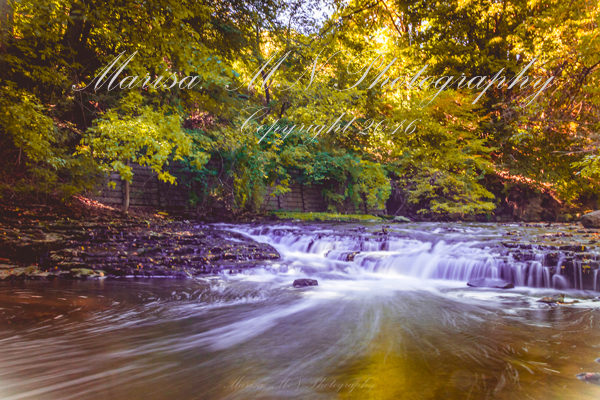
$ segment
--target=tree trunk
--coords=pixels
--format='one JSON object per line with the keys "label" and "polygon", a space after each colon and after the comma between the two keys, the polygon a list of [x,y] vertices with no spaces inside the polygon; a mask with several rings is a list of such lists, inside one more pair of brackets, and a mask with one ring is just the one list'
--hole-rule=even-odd
{"label": "tree trunk", "polygon": [[127,213],[129,208],[130,200],[130,183],[124,179],[123,184],[123,196],[122,209],[123,213]]}
{"label": "tree trunk", "polygon": [[3,49],[3,46],[6,46],[9,40],[13,35],[14,13],[12,6],[7,0],[0,0],[0,52],[7,49]]}

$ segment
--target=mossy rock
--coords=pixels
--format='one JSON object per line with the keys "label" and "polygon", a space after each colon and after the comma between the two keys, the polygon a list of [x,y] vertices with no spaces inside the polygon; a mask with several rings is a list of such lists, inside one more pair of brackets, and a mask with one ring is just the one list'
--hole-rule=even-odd
{"label": "mossy rock", "polygon": [[94,278],[100,278],[105,276],[105,272],[101,270],[94,270],[86,268],[74,268],[70,270],[71,277],[79,279],[84,279],[89,277]]}

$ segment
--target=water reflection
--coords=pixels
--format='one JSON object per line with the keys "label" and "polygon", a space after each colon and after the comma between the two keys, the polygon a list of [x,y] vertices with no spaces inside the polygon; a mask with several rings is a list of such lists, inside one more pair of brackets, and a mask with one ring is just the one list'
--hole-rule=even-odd
{"label": "water reflection", "polygon": [[0,291],[1,330],[0,335],[0,399],[180,399],[319,398],[372,399],[480,399],[484,398],[591,399],[600,396],[600,388],[575,379],[577,372],[600,370],[594,360],[600,353],[600,332],[598,325],[598,304],[590,299],[572,306],[552,307],[535,301],[546,292],[520,290],[500,292],[464,288],[436,282],[425,290],[409,279],[383,280],[376,290],[374,280],[356,280],[348,287],[339,282],[326,280],[310,290],[294,290],[285,285],[250,280],[221,278],[203,281],[73,282],[2,284]]}

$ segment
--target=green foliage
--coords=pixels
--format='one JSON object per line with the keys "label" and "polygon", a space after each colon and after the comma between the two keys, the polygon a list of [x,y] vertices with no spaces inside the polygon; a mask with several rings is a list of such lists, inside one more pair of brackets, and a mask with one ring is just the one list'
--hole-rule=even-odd
{"label": "green foliage", "polygon": [[32,94],[22,90],[17,90],[13,87],[5,86],[0,92],[0,123],[3,135],[10,137],[14,146],[24,153],[28,162],[47,162],[51,168],[60,167],[63,162],[56,154],[55,146],[59,140],[58,131],[51,118],[44,114],[44,108]]}
{"label": "green foliage", "polygon": [[448,93],[443,95],[433,107],[427,109],[422,118],[423,128],[406,137],[398,159],[392,164],[395,175],[404,183],[407,200],[416,207],[417,213],[428,216],[439,215],[458,217],[488,213],[494,209],[494,195],[483,187],[481,181],[486,172],[491,172],[492,166],[489,157],[491,149],[480,136],[478,129],[480,120],[469,101],[470,97],[462,97],[456,93]]}
{"label": "green foliage", "polygon": [[[497,203],[484,178],[497,175],[548,189],[566,204],[577,207],[598,196],[598,133],[600,126],[600,36],[597,31],[600,14],[597,0],[560,1],[556,0],[412,1],[331,0],[333,14],[318,25],[314,18],[319,1],[168,0],[119,2],[68,0],[10,0],[0,6],[0,139],[4,188],[19,188],[66,196],[94,185],[99,171],[117,170],[125,181],[132,181],[132,162],[151,167],[165,182],[176,183],[168,168],[175,162],[183,164],[193,178],[184,182],[198,208],[222,205],[229,210],[260,210],[266,194],[283,195],[296,183],[321,186],[330,209],[364,211],[383,208],[392,193],[390,179],[405,202],[405,213],[435,218],[490,215]],[[447,90],[430,103],[436,89],[353,84],[366,65],[380,56],[382,63],[365,74],[365,83],[377,78],[388,61],[397,60],[384,73],[393,79],[413,75],[428,63],[427,75],[490,75],[502,69],[508,77],[538,57],[528,74],[556,78],[551,88],[533,104],[522,107],[531,92],[492,87],[475,107],[473,92],[465,89]],[[95,77],[119,54],[135,54],[119,78],[196,75],[199,83],[192,89],[161,87],[94,90]],[[271,68],[285,55],[276,72],[255,74],[269,59]],[[264,110],[258,117],[246,122],[250,110]],[[345,129],[327,129],[337,117]]]}
{"label": "green foliage", "polygon": [[578,170],[577,174],[585,178],[592,179],[596,185],[600,178],[600,155],[594,154],[589,154],[584,157],[581,161],[574,162],[572,166]]}
{"label": "green foliage", "polygon": [[[2,168],[4,179],[0,187],[4,191],[12,192],[17,191],[28,193],[45,192],[65,199],[82,190],[91,188],[96,182],[95,166],[87,157],[75,157],[67,152],[65,144],[75,135],[66,127],[59,128],[50,117],[46,115],[46,109],[32,93],[17,89],[12,85],[0,86],[0,141],[1,147],[0,154],[3,160]],[[22,174],[23,168],[28,170],[29,174]]]}
{"label": "green foliage", "polygon": [[375,222],[382,221],[382,218],[373,215],[363,214],[342,214],[338,213],[300,212],[276,211],[272,214],[281,219],[289,220],[312,221],[326,221],[349,222]]}
{"label": "green foliage", "polygon": [[[169,115],[163,111],[156,111],[146,106],[134,114],[119,113],[113,110],[109,111],[96,121],[95,126],[89,129],[79,150],[82,153],[87,153],[96,158],[99,165],[106,171],[114,170],[120,173],[122,179],[131,182],[132,176],[131,162],[150,167],[158,174],[158,178],[165,182],[175,183],[175,178],[166,168],[171,160],[176,161],[191,155],[192,143],[191,139],[183,130],[181,126],[181,119],[177,114]],[[193,162],[197,162],[200,167],[203,160],[194,158]]]}

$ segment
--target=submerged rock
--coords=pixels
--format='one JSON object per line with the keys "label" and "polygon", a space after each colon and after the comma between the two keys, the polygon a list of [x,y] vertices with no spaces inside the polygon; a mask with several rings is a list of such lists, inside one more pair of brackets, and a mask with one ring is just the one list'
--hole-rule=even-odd
{"label": "submerged rock", "polygon": [[576,375],[577,378],[587,383],[591,383],[593,384],[600,385],[600,373],[592,372],[588,372],[584,373],[581,373]]}
{"label": "submerged rock", "polygon": [[513,284],[507,281],[501,279],[487,278],[481,278],[479,279],[475,279],[468,282],[467,285],[471,287],[483,287],[490,288],[507,289],[514,288]]}
{"label": "submerged rock", "polygon": [[355,252],[351,252],[346,255],[346,261],[354,261],[356,255],[360,253],[359,251],[353,251]]}
{"label": "submerged rock", "polygon": [[316,286],[318,285],[318,281],[313,279],[295,279],[293,283],[293,287],[296,288],[312,286]]}
{"label": "submerged rock", "polygon": [[583,215],[580,220],[580,221],[583,226],[587,228],[600,228],[600,210]]}
{"label": "submerged rock", "polygon": [[544,297],[538,300],[538,302],[542,302],[547,304],[564,303],[564,299],[565,295],[563,294],[556,294],[558,295],[548,296]]}

